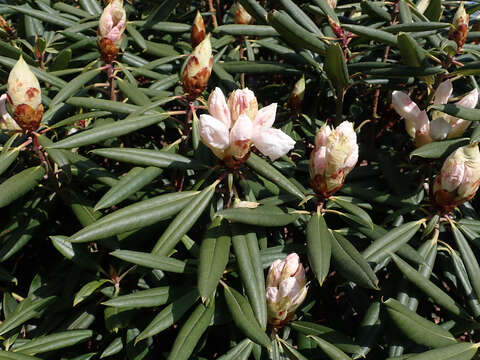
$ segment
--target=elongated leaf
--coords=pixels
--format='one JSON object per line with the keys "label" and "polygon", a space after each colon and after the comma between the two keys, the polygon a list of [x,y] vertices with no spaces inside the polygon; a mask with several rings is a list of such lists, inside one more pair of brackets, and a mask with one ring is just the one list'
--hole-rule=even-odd
{"label": "elongated leaf", "polygon": [[325,63],[325,70],[329,79],[340,94],[348,85],[350,81],[348,71],[342,48],[338,43],[336,43],[329,46],[327,50],[326,58]]}
{"label": "elongated leaf", "polygon": [[114,355],[120,352],[124,347],[121,337],[117,337],[107,346],[100,356],[100,359],[110,356]]}
{"label": "elongated leaf", "polygon": [[454,337],[450,332],[418,315],[396,300],[394,299],[388,299],[384,304],[390,317],[398,328],[400,329],[405,336],[416,343],[430,347],[438,348],[457,343]]}
{"label": "elongated leaf", "polygon": [[231,239],[225,223],[218,217],[211,225],[204,237],[200,249],[200,254],[198,272],[198,287],[200,295],[204,298],[210,297],[215,290],[229,260]]}
{"label": "elongated leaf", "polygon": [[20,150],[16,148],[8,150],[0,155],[0,175],[4,173],[8,168],[16,159],[18,156]]}
{"label": "elongated leaf", "polygon": [[197,194],[193,192],[186,192],[184,193],[179,193],[163,195],[131,205],[106,216],[91,224],[69,237],[67,241],[74,242],[87,242],[95,240],[107,238],[111,236],[142,228],[171,217],[182,209],[188,204],[192,202],[192,197]]}
{"label": "elongated leaf", "polygon": [[465,342],[444,347],[424,352],[420,354],[407,357],[410,360],[469,360],[473,358],[477,351],[479,344]]}
{"label": "elongated leaf", "polygon": [[42,180],[45,173],[45,169],[41,166],[36,167],[28,168],[11,177],[2,183],[0,185],[0,208],[4,207],[8,205],[22,196],[29,191],[36,187],[41,180]]}
{"label": "elongated leaf", "polygon": [[422,146],[413,151],[410,155],[410,159],[415,156],[432,159],[443,158],[447,156],[459,147],[463,146],[468,144],[468,138],[459,138],[461,139],[446,140],[433,142]]}
{"label": "elongated leaf", "polygon": [[239,342],[236,346],[231,349],[225,354],[219,357],[217,360],[247,360],[249,357],[252,351],[253,345],[254,344],[251,340],[247,339],[242,340],[244,341]]}
{"label": "elongated leaf", "polygon": [[0,359],[5,360],[41,360],[40,358],[31,356],[29,355],[7,351],[0,350]]}
{"label": "elongated leaf", "polygon": [[434,302],[441,306],[446,310],[457,316],[464,318],[470,318],[467,312],[456,302],[448,295],[434,284],[428,280],[414,269],[410,265],[394,254],[390,254],[397,266],[407,279],[424,293],[433,299]]}
{"label": "elongated leaf", "polygon": [[200,303],[180,330],[176,338],[168,358],[170,360],[188,360],[200,338],[208,327],[213,316],[215,307],[213,302],[206,306]]}
{"label": "elongated leaf", "polygon": [[361,350],[357,352],[353,355],[353,359],[365,358],[374,346],[378,338],[383,327],[383,323],[381,313],[381,309],[380,302],[376,301],[371,303],[367,310],[365,315],[362,320],[361,325],[358,329],[356,342],[362,346]]}
{"label": "elongated leaf", "polygon": [[338,197],[331,197],[333,198],[329,199],[338,205],[342,208],[348,211],[354,215],[358,217],[365,222],[365,225],[369,227],[373,227],[373,222],[367,212],[352,202],[345,201],[341,199]]}
{"label": "elongated leaf", "polygon": [[19,352],[31,355],[50,351],[55,350],[74,345],[81,342],[85,341],[90,338],[93,334],[93,330],[71,330],[68,331],[57,333],[36,338],[15,349],[18,353]]}
{"label": "elongated leaf", "polygon": [[245,335],[253,341],[269,349],[271,348],[270,341],[268,337],[261,328],[256,319],[248,300],[235,290],[227,286],[224,286],[225,299],[235,324]]}
{"label": "elongated leaf", "polygon": [[96,149],[91,151],[93,154],[122,162],[130,163],[135,165],[152,166],[163,168],[197,169],[203,167],[201,164],[194,160],[178,154],[171,153],[164,151],[160,151],[144,149],[130,148],[106,148],[104,149]]}
{"label": "elongated leaf", "polygon": [[56,96],[52,100],[49,107],[52,107],[64,101],[68,98],[74,95],[87,83],[90,81],[100,73],[101,69],[97,68],[97,69],[90,70],[78,76],[72,80],[58,92]]}
{"label": "elongated leaf", "polygon": [[312,335],[307,336],[311,337],[319,346],[322,350],[330,359],[335,360],[347,360],[351,358],[342,351],[333,345],[319,337]]}
{"label": "elongated leaf", "polygon": [[390,45],[397,46],[397,40],[395,36],[385,31],[365,26],[359,25],[347,24],[343,24],[342,27],[346,30],[365,38],[378,41],[378,42]]}
{"label": "elongated leaf", "polygon": [[261,175],[270,180],[284,190],[296,196],[300,199],[304,199],[305,195],[293,184],[282,174],[276,169],[264,160],[258,156],[253,153],[251,153],[249,158],[246,162],[247,165]]}
{"label": "elongated leaf", "polygon": [[174,301],[163,309],[141,333],[136,337],[135,343],[147,338],[155,335],[170,327],[170,326],[178,321],[198,299],[198,291],[195,289]]}
{"label": "elongated leaf", "polygon": [[102,279],[100,280],[95,280],[88,283],[83,286],[82,287],[75,295],[74,301],[73,302],[73,306],[77,305],[87,298],[94,292],[108,281],[106,279]]}
{"label": "elongated leaf", "polygon": [[429,108],[433,109],[438,110],[442,112],[465,120],[474,121],[480,121],[480,109],[473,109],[463,106],[455,104],[440,104],[438,105],[433,105]]}
{"label": "elongated leaf", "polygon": [[99,269],[99,266],[93,257],[89,254],[87,250],[81,246],[77,244],[73,244],[67,241],[67,237],[61,236],[52,236],[50,237],[55,248],[66,258],[74,262],[80,266],[91,270],[96,271]]}
{"label": "elongated leaf", "polygon": [[336,268],[345,278],[354,282],[360,286],[373,289],[378,289],[378,279],[370,266],[366,260],[350,242],[337,232],[333,232],[333,237],[331,237],[332,251],[333,258],[336,264]]}
{"label": "elongated leaf", "polygon": [[214,32],[216,33],[233,35],[252,36],[268,37],[273,36],[279,36],[278,32],[271,26],[265,25],[252,25],[230,24],[222,25],[215,28]]}
{"label": "elongated leaf", "polygon": [[288,213],[282,210],[281,208],[272,206],[260,206],[254,209],[246,208],[231,208],[219,211],[218,211],[216,215],[231,221],[245,224],[269,227],[284,226],[294,222],[299,216],[299,214],[293,213]]}
{"label": "elongated leaf", "polygon": [[179,273],[184,273],[186,270],[186,263],[180,260],[169,257],[156,254],[135,251],[125,250],[115,250],[111,255],[126,261],[143,266],[155,269],[159,269],[163,271]]}
{"label": "elongated leaf", "polygon": [[171,300],[174,290],[170,287],[166,286],[164,287],[154,288],[135,292],[131,294],[115,297],[101,304],[107,306],[123,308],[133,308],[154,307],[162,305],[166,303]]}
{"label": "elongated leaf", "polygon": [[51,148],[57,149],[79,147],[91,144],[108,139],[117,137],[155,124],[167,118],[169,114],[165,113],[159,114],[145,115],[132,118],[125,120],[96,127],[85,131],[55,143]]}
{"label": "elongated leaf", "polygon": [[218,182],[215,183],[207,187],[184,207],[184,208],[169,225],[157,242],[152,251],[153,254],[164,255],[166,257],[181,239],[192,227],[201,215],[210,202],[215,190],[215,188]]}
{"label": "elongated leaf", "polygon": [[307,251],[312,269],[315,274],[320,285],[322,285],[329,272],[332,243],[332,235],[322,215],[317,212],[312,215],[308,223],[306,235],[307,237]]}

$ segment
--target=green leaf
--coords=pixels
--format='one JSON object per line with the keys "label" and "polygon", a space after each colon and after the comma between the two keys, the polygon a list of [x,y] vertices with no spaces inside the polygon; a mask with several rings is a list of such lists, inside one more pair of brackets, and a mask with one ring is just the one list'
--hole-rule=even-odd
{"label": "green leaf", "polygon": [[463,309],[461,305],[456,302],[447,294],[433,283],[420,274],[413,268],[410,265],[394,254],[390,254],[390,255],[397,266],[407,279],[425,294],[433,299],[433,301],[446,310],[459,317],[469,319],[471,319],[467,312]]}
{"label": "green leaf", "polygon": [[474,109],[459,105],[455,104],[439,104],[437,105],[431,105],[430,109],[438,110],[449,115],[457,117],[465,120],[474,121],[480,121],[480,109]]}
{"label": "green leaf", "polygon": [[367,310],[359,328],[358,327],[356,342],[362,346],[360,350],[353,355],[353,359],[365,358],[369,352],[370,352],[377,342],[378,338],[383,327],[380,302],[376,301],[371,303]]}
{"label": "green leaf", "polygon": [[266,329],[267,321],[267,310],[266,299],[265,280],[259,248],[258,241],[255,231],[238,225],[232,225],[232,242],[241,279],[256,318],[262,329]]}
{"label": "green leaf", "polygon": [[251,340],[269,349],[271,348],[270,341],[268,337],[262,329],[256,319],[250,304],[246,298],[244,297],[234,289],[224,285],[224,289],[225,299],[235,325]]}
{"label": "green leaf", "polygon": [[89,109],[105,110],[114,113],[125,114],[129,114],[139,110],[141,108],[135,105],[108,100],[92,98],[82,97],[69,97],[65,102],[73,106],[79,107],[83,107]]}
{"label": "green leaf", "polygon": [[153,248],[152,253],[166,256],[174,249],[176,245],[181,239],[192,227],[196,222],[210,202],[215,191],[218,181],[202,190],[194,199],[190,201],[168,226]]}
{"label": "green leaf", "polygon": [[277,340],[280,344],[284,352],[288,354],[289,359],[294,360],[309,360],[303,355],[296,349],[286,341],[278,337],[278,334],[277,336]]}
{"label": "green leaf", "polygon": [[456,344],[428,351],[408,357],[408,360],[470,360],[475,355],[480,344],[471,343],[467,342]]}
{"label": "green leaf", "polygon": [[183,192],[162,195],[130,205],[101,218],[95,222],[79,231],[67,239],[71,242],[87,242],[105,238],[137,229],[140,229],[169,218],[178,212],[191,202],[193,196],[198,196],[196,192],[187,191]]}
{"label": "green leaf", "polygon": [[408,242],[417,232],[424,221],[420,220],[421,221],[414,221],[403,224],[396,228],[395,228],[376,240],[362,252],[363,257],[368,261],[379,263],[388,258],[390,254],[395,252]]}
{"label": "green leaf", "polygon": [[[425,22],[417,21],[419,22],[398,24],[382,28],[382,30],[392,33],[406,32],[407,33],[414,32],[418,32],[438,30],[450,27],[448,23],[438,22]],[[404,0],[403,3],[407,3]]]}
{"label": "green leaf", "polygon": [[349,241],[337,232],[333,232],[333,237],[331,237],[332,255],[335,262],[335,267],[343,277],[363,287],[373,289],[378,289],[378,279],[370,266],[363,256],[358,251]]}
{"label": "green leaf", "polygon": [[329,358],[333,360],[348,360],[351,358],[347,355],[342,351],[333,345],[319,337],[312,335],[307,336],[311,338],[312,338]]}
{"label": "green leaf", "polygon": [[199,292],[203,299],[210,297],[215,290],[222,276],[229,259],[231,239],[226,224],[219,217],[213,222],[203,238],[200,248],[199,264],[198,269],[198,280],[197,280]]}
{"label": "green leaf", "polygon": [[308,223],[306,231],[307,243],[307,250],[310,263],[313,271],[320,285],[322,285],[329,272],[332,242],[332,235],[322,215],[317,212],[312,215]]}
{"label": "green leaf", "polygon": [[110,207],[119,203],[134,194],[145,186],[149,184],[162,173],[162,169],[155,167],[150,167],[146,168],[134,167],[124,176],[119,179],[121,180],[106,193],[102,197],[95,206],[94,211],[96,211]]}
{"label": "green leaf", "polygon": [[176,290],[171,287],[165,286],[156,288],[138,291],[131,294],[119,296],[113,298],[101,304],[108,306],[122,308],[135,308],[154,307],[158,306],[163,305],[172,300],[173,292]]}
{"label": "green leaf", "polygon": [[145,40],[139,31],[131,24],[126,24],[126,29],[128,33],[136,44],[143,50],[147,50],[147,45]]}
{"label": "green leaf", "polygon": [[436,348],[447,346],[456,343],[454,336],[448,331],[436,324],[423,318],[395,299],[391,298],[384,302],[384,305],[391,319],[406,337],[418,344]]}
{"label": "green leaf", "polygon": [[168,357],[169,360],[188,360],[200,338],[209,326],[213,316],[215,307],[213,301],[207,306],[200,303],[184,324],[180,330],[175,340],[171,351]]}
{"label": "green leaf", "polygon": [[103,279],[99,280],[97,280],[91,281],[84,285],[75,295],[74,301],[73,302],[73,306],[75,306],[82,302],[87,298],[94,292],[108,281],[109,280]]}
{"label": "green leaf", "polygon": [[174,301],[157,314],[150,324],[138,335],[135,341],[137,343],[142,340],[155,335],[161,332],[180,320],[180,319],[197,300],[198,298],[198,291],[195,289]]}
{"label": "green leaf", "polygon": [[117,122],[95,127],[92,129],[79,133],[55,143],[49,148],[58,149],[79,147],[99,142],[108,139],[113,138],[130,133],[135,131],[155,124],[169,117],[168,112],[159,114],[145,115],[131,118],[127,120],[117,121]]}
{"label": "green leaf", "polygon": [[99,265],[94,259],[91,253],[88,252],[85,248],[78,244],[72,244],[71,242],[67,241],[67,237],[63,236],[51,236],[50,238],[55,248],[66,258],[74,262],[81,267],[96,271],[100,269]]}
{"label": "green leaf", "polygon": [[41,360],[40,358],[22,354],[17,353],[13,352],[6,351],[0,350],[0,359],[3,360]]}
{"label": "green leaf", "polygon": [[218,211],[215,215],[234,222],[252,225],[270,227],[284,226],[296,221],[301,214],[295,213],[289,213],[282,210],[281,208],[273,206],[261,206],[252,209],[250,208],[230,208]]}
{"label": "green leaf", "polygon": [[343,29],[351,32],[367,39],[374,40],[384,44],[390,45],[397,46],[397,37],[385,31],[366,26],[349,24],[342,24]]}
{"label": "green leaf", "polygon": [[71,330],[68,331],[56,333],[35,338],[20,346],[15,348],[15,351],[31,355],[47,352],[71,346],[85,341],[94,335],[92,330]]}
{"label": "green leaf", "polygon": [[113,256],[119,258],[128,262],[150,268],[157,269],[168,272],[181,273],[185,273],[187,269],[187,264],[183,261],[169,257],[161,255],[143,252],[134,251],[128,250],[116,250],[110,254]]}
{"label": "green leaf", "polygon": [[105,349],[102,353],[101,352],[100,359],[101,359],[117,354],[121,351],[123,350],[124,346],[121,337],[116,337]]}
{"label": "green leaf", "polygon": [[57,297],[52,296],[47,298],[30,301],[26,305],[22,307],[18,306],[15,310],[0,326],[0,336],[6,333],[29,320],[40,315],[52,301]]}
{"label": "green leaf", "polygon": [[343,51],[339,43],[335,43],[328,47],[326,56],[325,61],[325,70],[328,77],[339,94],[342,94],[343,90],[346,89],[350,81],[349,76],[348,70],[344,56]]}
{"label": "green leaf", "polygon": [[72,80],[62,88],[52,100],[49,106],[52,107],[63,102],[70,97],[74,95],[87,83],[93,79],[99,74],[102,69],[97,67],[96,69],[90,70],[78,76]]}
{"label": "green leaf", "polygon": [[410,158],[417,156],[425,158],[435,159],[439,158],[443,158],[447,156],[459,147],[464,146],[468,144],[468,138],[459,138],[461,139],[446,140],[433,142],[422,146],[413,151],[410,155]]}
{"label": "green leaf", "polygon": [[278,32],[271,26],[265,25],[253,25],[231,24],[223,25],[216,27],[213,32],[216,33],[233,35],[250,36],[268,37],[275,36],[279,36]]}
{"label": "green leaf", "polygon": [[413,38],[408,34],[402,32],[398,34],[397,39],[398,45],[403,62],[407,65],[411,67],[421,67],[425,60],[425,52]]}
{"label": "green leaf", "polygon": [[135,165],[152,166],[163,168],[197,169],[205,167],[201,164],[194,160],[181,155],[172,153],[165,151],[131,148],[105,148],[103,149],[96,149],[91,151],[93,154],[122,162],[130,163]]}
{"label": "green leaf", "polygon": [[384,21],[391,22],[391,17],[388,11],[386,11],[382,6],[384,5],[376,1],[361,1],[360,6],[361,4],[362,13],[364,12],[369,15],[369,16],[375,20],[379,20],[379,19]]}
{"label": "green leaf", "polygon": [[347,201],[343,200],[338,197],[331,197],[329,200],[340,206],[340,207],[361,219],[364,223],[364,225],[368,227],[373,228],[373,222],[372,220],[366,211],[361,208],[353,203],[352,201]]}
{"label": "green leaf", "polygon": [[9,178],[3,182],[0,186],[0,208],[5,207],[19,198],[37,186],[43,178],[45,174],[45,169],[41,166],[36,166],[24,170]]}
{"label": "green leaf", "polygon": [[244,340],[240,342],[225,354],[217,358],[217,360],[248,360],[249,357],[252,351],[254,343],[248,339],[244,339]]}

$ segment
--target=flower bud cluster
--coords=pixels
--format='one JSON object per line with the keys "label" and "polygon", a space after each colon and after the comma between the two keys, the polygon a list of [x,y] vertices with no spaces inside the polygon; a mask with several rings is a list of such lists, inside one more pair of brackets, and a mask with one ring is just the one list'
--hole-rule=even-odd
{"label": "flower bud cluster", "polygon": [[123,39],[123,34],[126,27],[126,13],[123,4],[123,0],[111,0],[104,9],[99,21],[98,34],[99,39],[98,42],[99,49],[102,57],[106,63],[110,63],[115,60],[118,54],[119,48]]}

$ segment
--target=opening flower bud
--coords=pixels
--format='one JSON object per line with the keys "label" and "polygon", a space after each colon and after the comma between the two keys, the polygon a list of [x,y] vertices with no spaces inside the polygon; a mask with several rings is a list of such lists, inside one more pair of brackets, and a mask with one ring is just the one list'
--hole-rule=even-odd
{"label": "opening flower bud", "polygon": [[189,100],[194,100],[206,89],[213,65],[213,59],[210,38],[210,34],[194,48],[194,49],[186,64],[183,74],[183,89]]}
{"label": "opening flower bud", "polygon": [[291,253],[283,260],[275,260],[270,267],[266,283],[266,293],[268,316],[268,321],[272,326],[281,327],[292,319],[297,308],[304,300],[307,294],[307,290],[304,267],[300,262],[298,255],[295,253]]}
{"label": "opening flower bud", "polygon": [[460,204],[472,198],[476,193],[480,184],[480,154],[477,143],[461,147],[448,156],[443,165],[440,172],[435,179],[433,187],[433,203],[443,212],[448,212],[452,210]]}
{"label": "opening flower bud", "polygon": [[106,63],[111,63],[118,56],[118,49],[122,41],[124,31],[126,27],[126,13],[123,4],[123,0],[112,0],[104,9],[99,21],[98,33],[99,39],[99,47],[102,57]]}
{"label": "opening flower bud", "polygon": [[9,104],[10,104],[15,122],[25,131],[34,131],[38,129],[43,115],[43,106],[41,102],[41,89],[38,80],[22,57],[20,58],[12,69],[9,75],[7,91]]}
{"label": "opening flower bud", "polygon": [[469,14],[466,13],[463,3],[461,3],[456,12],[453,20],[452,25],[449,31],[449,40],[454,40],[457,44],[459,52],[464,44],[465,44],[467,37],[469,22]]}
{"label": "opening flower bud", "polygon": [[191,36],[191,43],[193,48],[194,48],[202,42],[205,38],[206,34],[206,30],[203,18],[201,15],[199,11],[197,11],[197,13],[194,19],[194,21],[192,25]]}
{"label": "opening flower bud", "polygon": [[326,199],[341,188],[345,180],[346,175],[351,171],[356,164],[358,159],[358,151],[357,138],[351,122],[344,121],[335,129],[330,128],[328,125],[324,125],[317,133],[315,139],[315,147],[311,154],[310,161],[310,170],[311,186],[318,196]]}
{"label": "opening flower bud", "polygon": [[235,6],[235,23],[238,24],[248,25],[252,24],[254,20],[253,18],[240,3],[237,2]]}

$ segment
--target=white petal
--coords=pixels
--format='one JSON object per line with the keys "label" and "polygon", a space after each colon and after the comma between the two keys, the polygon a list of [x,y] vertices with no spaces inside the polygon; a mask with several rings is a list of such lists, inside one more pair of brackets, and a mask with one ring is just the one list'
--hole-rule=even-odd
{"label": "white petal", "polygon": [[295,298],[298,293],[299,293],[300,289],[300,287],[295,277],[289,277],[281,282],[279,286],[279,296],[282,297],[287,297],[291,299]]}
{"label": "white petal", "polygon": [[319,175],[323,176],[324,174],[325,169],[327,165],[326,152],[326,146],[322,146],[313,151],[312,159],[315,173],[313,174],[315,175]]}
{"label": "white petal", "polygon": [[279,129],[271,128],[258,128],[254,133],[253,141],[258,150],[268,157],[273,161],[286,154],[294,147],[295,141],[289,136]]}
{"label": "white petal", "polygon": [[[445,115],[445,120],[451,124],[452,128],[447,138],[456,138],[461,136],[469,126],[472,122],[449,115]],[[470,108],[476,108],[478,101],[478,91],[476,87],[475,89],[471,91],[455,104],[462,106]]]}
{"label": "white petal", "polygon": [[355,145],[357,141],[357,137],[353,127],[353,123],[346,121],[344,121],[334,130],[348,139],[350,143],[355,143]]}
{"label": "white petal", "polygon": [[272,303],[274,303],[278,301],[278,288],[276,287],[267,287],[266,292],[266,296],[267,302]]}
{"label": "white petal", "polygon": [[254,121],[254,125],[257,126],[266,128],[270,128],[273,124],[275,120],[277,106],[276,102],[271,104],[259,110],[256,116]]}
{"label": "white petal", "polygon": [[478,91],[476,87],[475,89],[466,94],[462,99],[455,103],[458,105],[464,106],[470,108],[475,108],[478,102]]}
{"label": "white petal", "polygon": [[296,273],[299,266],[300,262],[298,255],[295,253],[291,253],[285,258],[284,262],[284,266],[282,272],[282,277],[286,278],[292,276]]}
{"label": "white petal", "polygon": [[327,139],[331,132],[332,131],[330,127],[325,123],[316,134],[315,137],[315,145],[316,147],[325,146],[327,142]]}
{"label": "white petal", "polygon": [[222,121],[229,130],[231,126],[231,121],[230,112],[227,104],[226,99],[221,89],[217,87],[211,94],[209,98],[208,108],[211,115],[217,119]]}
{"label": "white petal", "polygon": [[208,146],[215,149],[221,150],[226,149],[229,145],[229,132],[227,128],[223,122],[211,116],[212,115],[202,114],[199,119],[199,125],[200,135],[203,142]]}
{"label": "white petal", "polygon": [[436,141],[442,140],[446,139],[448,135],[452,128],[452,126],[446,121],[442,118],[438,118],[436,119],[431,121],[430,123],[430,127],[429,134],[432,139]]}
{"label": "white petal", "polygon": [[453,90],[452,84],[451,80],[446,80],[441,83],[437,89],[434,95],[434,104],[446,104]]}
{"label": "white petal", "polygon": [[243,158],[249,150],[253,131],[253,126],[252,122],[248,116],[243,114],[238,117],[235,123],[230,132],[230,151],[232,155],[238,158]]}
{"label": "white petal", "polygon": [[427,123],[428,125],[428,118],[426,112],[420,110],[416,103],[412,101],[408,95],[402,92],[398,91],[394,91],[392,94],[392,103],[393,107],[398,114],[406,120],[405,123],[407,133],[414,139],[416,131],[421,129]]}

